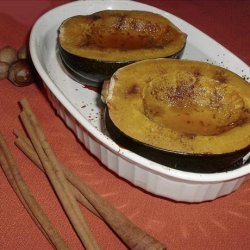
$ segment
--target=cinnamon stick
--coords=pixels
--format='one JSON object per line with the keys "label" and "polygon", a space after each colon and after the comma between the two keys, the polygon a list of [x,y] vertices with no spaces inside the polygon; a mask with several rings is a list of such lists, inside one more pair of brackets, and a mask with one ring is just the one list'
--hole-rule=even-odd
{"label": "cinnamon stick", "polygon": [[20,115],[22,122],[41,161],[48,177],[57,194],[60,201],[78,236],[84,245],[88,249],[100,249],[92,233],[89,228],[87,223],[69,187],[68,183],[57,159],[46,139],[40,126],[26,99],[22,99],[20,103],[23,109]]}
{"label": "cinnamon stick", "polygon": [[9,168],[9,166],[4,156],[0,154],[0,164],[5,175],[9,183],[16,194],[18,198],[36,225],[52,246],[53,244],[53,243],[47,233],[41,225],[37,219],[33,214],[31,210],[27,204],[17,185],[11,172]]}
{"label": "cinnamon stick", "polygon": [[159,249],[166,249],[166,246],[148,234],[133,223],[124,215],[120,211],[116,209],[112,206],[105,200],[100,197],[97,193],[86,184],[77,176],[73,174],[70,170],[66,169],[64,170],[67,175],[69,180],[73,185],[79,189],[81,193],[85,196],[98,212],[102,217],[103,219],[123,241],[130,249],[150,249],[154,250]]}
{"label": "cinnamon stick", "polygon": [[31,193],[26,183],[22,177],[19,171],[14,159],[8,146],[3,137],[0,133],[0,160],[1,166],[10,184],[20,200],[30,215],[33,220],[41,231],[49,241],[57,249],[68,249],[67,245],[59,233],[55,228],[41,208]]}
{"label": "cinnamon stick", "polygon": [[[69,169],[65,168],[63,171],[67,177],[70,182],[84,195],[105,221],[123,241],[130,249],[166,249],[166,247],[160,242],[145,232],[133,223],[125,216],[119,211],[112,207],[108,202],[103,199],[93,190],[87,185],[77,176],[72,173]],[[40,128],[37,123],[39,122],[35,119],[34,120],[34,115],[31,110],[28,104],[27,100],[22,100],[21,103],[22,107],[26,110],[34,124],[32,125]],[[53,153],[49,150],[47,150],[48,157]],[[36,139],[31,141],[34,145],[36,143]],[[55,158],[54,153],[51,158]],[[37,150],[38,156],[39,154]]]}
{"label": "cinnamon stick", "polygon": [[[18,148],[35,164],[38,168],[44,172],[44,169],[40,160],[37,154],[34,149],[32,144],[27,136],[22,132],[14,128],[13,132],[16,136],[15,143]],[[88,200],[80,193],[80,191],[76,188],[69,182],[69,184],[73,194],[78,201],[80,203],[90,211],[97,216],[100,217],[99,213],[98,213]],[[65,168],[60,162],[63,172]],[[68,179],[66,174],[64,173],[65,175],[67,179]]]}

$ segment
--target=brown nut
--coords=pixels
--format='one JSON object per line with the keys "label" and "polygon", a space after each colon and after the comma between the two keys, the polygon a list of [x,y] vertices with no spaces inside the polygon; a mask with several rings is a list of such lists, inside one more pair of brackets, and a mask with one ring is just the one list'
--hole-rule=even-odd
{"label": "brown nut", "polygon": [[23,46],[19,48],[18,53],[17,55],[18,59],[27,59],[28,57],[28,49],[26,45],[23,45]]}
{"label": "brown nut", "polygon": [[19,59],[10,66],[8,75],[8,79],[15,85],[20,87],[29,85],[30,84],[34,81],[34,73],[33,68],[29,61],[25,59]]}
{"label": "brown nut", "polygon": [[16,49],[10,46],[6,46],[0,49],[0,61],[5,62],[9,64],[11,64],[17,60],[17,53]]}
{"label": "brown nut", "polygon": [[9,64],[5,62],[1,62],[0,60],[0,80],[5,79],[6,79],[8,75],[9,65]]}

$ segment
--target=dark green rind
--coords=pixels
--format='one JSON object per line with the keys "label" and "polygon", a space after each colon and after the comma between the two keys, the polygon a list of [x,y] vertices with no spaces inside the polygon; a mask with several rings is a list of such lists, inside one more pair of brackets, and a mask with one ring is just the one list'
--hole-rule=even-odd
{"label": "dark green rind", "polygon": [[[92,59],[82,57],[74,55],[70,53],[65,50],[58,43],[59,50],[59,54],[61,58],[63,64],[66,69],[71,77],[78,82],[85,85],[89,85],[95,87],[100,87],[104,80],[109,80],[116,70],[127,65],[135,62],[136,61],[116,62],[109,62]],[[165,57],[168,58],[179,59],[182,55],[185,47],[185,46],[178,52],[172,55]]]}
{"label": "dark green rind", "polygon": [[197,173],[209,173],[224,172],[232,170],[238,168],[242,166],[243,158],[250,150],[250,146],[241,150],[230,153],[220,154],[198,154],[182,153],[171,151],[166,150],[149,145],[132,138],[124,133],[118,128],[115,125],[109,115],[108,110],[106,107],[105,116],[105,122],[107,130],[113,140],[119,145],[135,153],[148,159],[174,169],[190,172]]}

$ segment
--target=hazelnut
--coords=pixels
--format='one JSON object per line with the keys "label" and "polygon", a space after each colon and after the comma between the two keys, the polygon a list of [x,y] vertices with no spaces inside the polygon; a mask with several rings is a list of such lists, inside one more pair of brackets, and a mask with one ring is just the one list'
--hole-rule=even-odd
{"label": "hazelnut", "polygon": [[11,65],[9,69],[8,78],[14,85],[22,87],[30,84],[34,81],[34,73],[33,68],[29,61],[25,59],[19,59]]}
{"label": "hazelnut", "polygon": [[8,74],[9,66],[9,64],[5,62],[1,62],[0,60],[0,80],[7,78]]}
{"label": "hazelnut", "polygon": [[18,51],[17,57],[19,58],[17,59],[27,59],[28,57],[28,49],[26,45],[23,45]]}
{"label": "hazelnut", "polygon": [[17,60],[17,53],[16,49],[10,46],[6,46],[0,49],[0,60],[1,62],[5,62],[9,64],[11,64]]}

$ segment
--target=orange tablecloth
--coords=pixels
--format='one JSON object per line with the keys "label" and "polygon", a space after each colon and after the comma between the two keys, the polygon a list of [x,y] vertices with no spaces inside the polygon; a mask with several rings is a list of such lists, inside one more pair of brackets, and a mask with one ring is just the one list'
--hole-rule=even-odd
{"label": "orange tablecloth", "polygon": [[[245,182],[236,192],[214,201],[197,204],[178,203],[164,198],[154,196],[135,187],[109,171],[82,146],[71,131],[67,129],[64,123],[55,113],[42,89],[35,84],[22,88],[13,86],[8,80],[0,80],[0,129],[9,144],[22,173],[33,193],[45,211],[66,240],[71,249],[81,249],[81,244],[64,214],[47,180],[13,144],[14,137],[11,129],[21,127],[18,116],[20,112],[18,102],[23,96],[27,97],[40,121],[49,140],[59,159],[90,185],[101,195],[132,220],[136,224],[163,242],[171,249],[249,249],[250,241],[250,181]],[[250,2],[246,0],[222,0],[218,1],[192,0],[145,0],[140,2],[147,3],[163,9],[184,19],[214,38],[238,56],[249,65],[250,63]],[[0,249],[51,249],[50,245],[37,228],[15,195],[2,171],[0,169]],[[47,10],[69,1],[48,0],[16,1],[0,1],[0,47],[8,44],[19,48],[28,37],[30,29],[37,18]],[[84,208],[81,209],[86,216],[92,230],[103,249],[127,249],[104,223],[99,220]]]}

